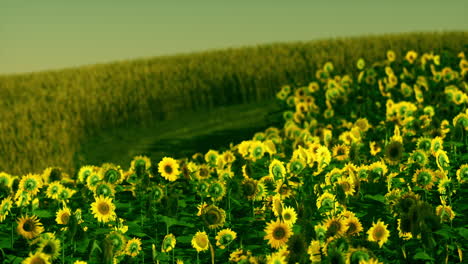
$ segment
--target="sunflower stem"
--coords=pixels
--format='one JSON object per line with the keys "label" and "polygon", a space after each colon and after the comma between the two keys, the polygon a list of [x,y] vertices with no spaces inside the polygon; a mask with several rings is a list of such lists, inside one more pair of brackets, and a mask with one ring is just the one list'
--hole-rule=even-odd
{"label": "sunflower stem", "polygon": [[13,234],[14,236],[13,231],[13,221],[11,221],[11,247],[13,250],[13,243],[14,245],[13,238]]}
{"label": "sunflower stem", "polygon": [[199,252],[197,250],[197,264],[200,264],[199,256]]}

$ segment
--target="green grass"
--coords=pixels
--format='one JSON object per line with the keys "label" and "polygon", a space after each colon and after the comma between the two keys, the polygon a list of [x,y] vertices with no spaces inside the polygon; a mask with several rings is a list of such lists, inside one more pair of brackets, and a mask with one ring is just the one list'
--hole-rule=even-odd
{"label": "green grass", "polygon": [[281,120],[277,115],[281,115],[279,105],[273,100],[266,100],[261,102],[220,107],[215,111],[203,110],[182,115],[176,119],[161,121],[156,125],[149,127],[128,126],[115,128],[89,138],[81,147],[76,157],[75,168],[90,164],[97,165],[107,162],[124,165],[124,169],[128,167],[133,157],[143,154],[148,156],[153,160],[160,160],[165,156],[180,158],[192,156],[196,152],[206,153],[210,149],[218,149],[224,147],[229,147],[230,143],[237,144],[244,140],[250,139],[254,133],[261,131],[271,126],[279,125]]}
{"label": "green grass", "polygon": [[[19,175],[31,172],[39,172],[49,166],[59,166],[72,173],[80,146],[95,136],[120,127],[154,127],[162,120],[180,117],[182,113],[213,109],[220,106],[254,102],[272,98],[281,84],[305,85],[313,78],[317,69],[326,61],[332,61],[336,66],[336,73],[342,73],[348,65],[353,65],[361,57],[370,62],[384,58],[386,49],[394,49],[400,62],[404,51],[410,49],[440,53],[447,51],[457,52],[466,48],[468,32],[445,32],[441,33],[412,33],[289,43],[275,43],[266,45],[127,61],[37,73],[0,76],[0,170]],[[349,73],[355,73],[356,69],[351,68]]]}

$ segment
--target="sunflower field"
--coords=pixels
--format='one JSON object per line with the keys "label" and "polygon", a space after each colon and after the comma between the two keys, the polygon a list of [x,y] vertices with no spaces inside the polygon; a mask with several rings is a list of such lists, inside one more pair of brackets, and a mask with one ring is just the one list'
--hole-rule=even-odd
{"label": "sunflower field", "polygon": [[333,63],[327,62],[313,74],[315,80],[304,86],[290,84],[282,86],[275,96],[283,111],[283,128],[272,127],[256,133],[249,140],[183,158],[166,157],[161,160],[152,160],[146,156],[135,156],[127,169],[112,163],[81,167],[77,175],[70,176],[61,168],[51,167],[39,174],[30,173],[20,177],[4,172],[0,172],[0,259],[5,263],[231,263],[463,263],[468,246],[468,97],[468,63],[464,53],[419,54],[411,49],[402,55],[388,49],[384,60],[372,62],[361,59],[348,66],[350,74],[337,74]]}

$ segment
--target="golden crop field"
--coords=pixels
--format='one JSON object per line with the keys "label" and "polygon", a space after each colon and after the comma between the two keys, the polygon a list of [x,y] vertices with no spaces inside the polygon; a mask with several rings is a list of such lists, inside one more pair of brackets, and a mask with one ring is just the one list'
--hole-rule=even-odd
{"label": "golden crop field", "polygon": [[442,33],[419,33],[373,36],[281,44],[281,43],[233,49],[129,61],[37,73],[0,76],[0,169],[16,175],[34,172],[39,173],[51,166],[58,166],[73,176],[81,165],[76,155],[82,143],[91,137],[112,128],[129,125],[150,126],[163,119],[174,118],[182,113],[199,109],[210,109],[223,105],[251,102],[274,97],[277,87],[282,84],[306,85],[313,79],[315,71],[326,61],[333,62],[338,73],[349,72],[355,74],[357,69],[347,67],[361,57],[370,61],[384,59],[386,50],[391,49],[398,53],[397,61],[401,62],[403,52],[410,47],[416,51],[453,52],[466,48],[468,32],[446,32]]}
{"label": "golden crop field", "polygon": [[[38,142],[36,148],[46,145],[47,136],[32,133],[36,131],[70,131],[70,138],[58,139],[57,148],[75,144],[71,136],[83,137],[132,118],[147,118],[157,113],[149,111],[131,112],[139,102],[143,107],[162,94],[168,98],[187,93],[183,100],[204,100],[209,105],[255,100],[272,95],[282,110],[282,125],[259,131],[246,140],[182,158],[167,157],[157,160],[139,154],[126,164],[82,165],[76,174],[64,173],[68,169],[51,168],[38,172],[25,172],[18,176],[7,170],[0,173],[0,257],[3,263],[251,263],[352,263],[465,263],[468,240],[468,63],[465,33],[453,33],[354,39],[349,42],[336,41],[261,47],[256,49],[231,51],[239,66],[228,68],[232,77],[215,77],[215,61],[222,60],[221,51],[196,56],[209,58],[207,67],[189,63],[176,70],[163,69],[172,73],[157,87],[158,78],[146,82],[136,77],[145,66],[131,67],[125,63],[85,70],[69,86],[57,85],[55,96],[63,96],[74,87],[77,95],[66,105],[56,105],[58,111],[53,111],[54,101],[47,97],[46,88],[40,88],[49,104],[49,115],[60,119],[43,124],[37,121],[29,131]],[[2,87],[12,107],[22,105],[13,101],[13,84],[26,83],[36,76],[6,77]],[[227,87],[239,87],[237,99],[227,99],[228,89],[214,96],[215,84],[236,79],[240,82]],[[289,57],[289,53],[300,54],[299,50],[325,50],[326,43],[331,53],[317,53],[317,60]],[[206,72],[182,85],[186,65]],[[19,128],[26,127],[19,108],[6,120],[18,118],[17,136],[30,140]],[[73,69],[62,72],[38,75],[38,82],[31,81],[31,87],[40,87],[46,76],[72,74]],[[41,108],[46,103],[18,93],[19,100]],[[127,66],[135,71],[126,75],[121,73],[104,78],[104,70],[123,70]],[[258,52],[250,64],[238,58],[254,51]],[[161,105],[163,111],[176,111],[176,104]],[[42,148],[41,161],[31,165],[39,166],[50,153]],[[114,98],[97,88],[115,89]],[[170,61],[197,59],[182,56],[166,59]],[[273,66],[269,68],[257,62],[268,59]],[[22,108],[34,118],[36,113],[30,108]],[[48,82],[59,84],[59,77]],[[201,85],[189,88],[192,81]],[[262,50],[272,56],[260,56]],[[136,90],[137,82],[145,88]],[[76,98],[90,98],[81,102]]]}

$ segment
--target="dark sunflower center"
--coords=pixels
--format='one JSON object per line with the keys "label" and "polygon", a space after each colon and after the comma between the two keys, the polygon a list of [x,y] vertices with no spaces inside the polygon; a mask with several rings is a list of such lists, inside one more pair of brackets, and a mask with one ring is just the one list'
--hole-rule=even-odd
{"label": "dark sunflower center", "polygon": [[279,240],[283,239],[284,238],[286,234],[286,230],[283,227],[279,226],[281,227],[277,227],[273,230],[272,234],[274,239]]}
{"label": "dark sunflower center", "polygon": [[256,188],[256,184],[254,182],[248,181],[242,185],[243,191],[246,196],[251,196],[255,194]]}
{"label": "dark sunflower center", "polygon": [[42,252],[48,255],[49,255],[53,254],[55,250],[54,249],[54,245],[49,242],[48,244],[43,247]]}
{"label": "dark sunflower center", "polygon": [[373,235],[375,240],[381,240],[383,238],[384,232],[383,228],[382,227],[378,227],[374,230],[374,234]]}
{"label": "dark sunflower center", "polygon": [[329,232],[330,236],[333,236],[337,234],[341,228],[341,224],[337,221],[333,221],[330,225],[328,229],[328,234]]}
{"label": "dark sunflower center", "polygon": [[30,263],[33,264],[46,264],[45,260],[40,257],[34,257],[31,261]]}
{"label": "dark sunflower center", "polygon": [[165,173],[170,174],[173,172],[172,166],[168,165],[167,164],[164,168]]}
{"label": "dark sunflower center", "polygon": [[286,214],[285,213],[283,217],[284,219],[285,220],[290,220],[292,218],[291,215],[292,214],[287,213]]}
{"label": "dark sunflower center", "polygon": [[63,224],[68,224],[68,223],[70,216],[68,213],[65,213],[61,215],[61,218],[60,218]]}
{"label": "dark sunflower center", "polygon": [[203,169],[200,169],[199,175],[202,177],[207,177],[208,175],[209,174],[207,169],[201,168]]}
{"label": "dark sunflower center", "polygon": [[356,223],[352,223],[352,222],[348,224],[348,228],[347,232],[351,234],[355,232],[357,229],[356,225],[354,224]]}
{"label": "dark sunflower center", "polygon": [[35,223],[31,220],[27,220],[23,225],[23,227],[24,231],[29,232],[31,232],[35,230]]}
{"label": "dark sunflower center", "polygon": [[110,210],[110,209],[109,205],[106,203],[100,203],[98,207],[99,212],[104,215],[108,214]]}
{"label": "dark sunflower center", "polygon": [[206,221],[209,225],[213,225],[219,223],[221,219],[220,213],[214,210],[211,210],[206,213],[205,218]]}

